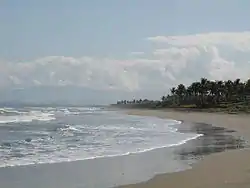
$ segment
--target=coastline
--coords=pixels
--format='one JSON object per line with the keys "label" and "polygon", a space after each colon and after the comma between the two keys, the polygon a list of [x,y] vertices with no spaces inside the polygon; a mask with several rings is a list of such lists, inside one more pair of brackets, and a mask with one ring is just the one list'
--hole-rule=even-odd
{"label": "coastline", "polygon": [[[247,149],[230,150],[226,150],[222,152],[209,155],[197,163],[190,169],[183,171],[166,174],[157,175],[149,181],[132,185],[120,186],[120,188],[145,188],[152,187],[157,188],[170,187],[183,188],[181,187],[192,188],[199,188],[197,187],[206,188],[243,188],[250,187],[250,165],[249,161],[250,157],[250,150],[246,148]],[[250,141],[250,116],[245,114],[232,114],[218,113],[196,112],[181,112],[169,110],[149,110],[127,109],[125,112],[130,115],[153,116],[161,118],[165,118],[179,120],[191,123],[203,123],[234,130],[241,135],[247,140]]]}
{"label": "coastline", "polygon": [[[207,179],[208,183],[204,184],[204,178],[215,178],[220,177],[224,170],[231,173],[236,169],[235,173],[229,179],[226,175],[227,182],[239,175],[237,169],[241,169],[246,168],[243,176],[238,176],[246,178],[243,180],[239,180],[241,183],[250,179],[247,175],[250,174],[249,159],[249,154],[230,154],[231,158],[213,158],[205,167],[196,167],[201,165],[211,157],[219,155],[221,153],[213,154],[214,153],[229,150],[230,153],[236,151],[230,149],[243,148],[245,143],[238,134],[229,128],[222,129],[219,124],[214,127],[206,123],[194,123],[197,122],[203,122],[203,119],[198,119],[196,114],[197,121],[188,113],[178,114],[175,112],[171,112],[152,110],[133,110],[121,111],[120,109],[119,114],[129,117],[125,114],[146,116],[137,118],[146,119],[148,115],[153,117],[149,118],[150,122],[161,121],[159,118],[182,120],[180,124],[173,124],[172,127],[178,129],[178,133],[194,133],[204,135],[194,139],[190,139],[186,142],[184,141],[177,145],[157,148],[144,151],[109,157],[94,158],[87,160],[79,160],[55,163],[36,164],[20,166],[6,167],[0,168],[0,178],[1,186],[5,188],[12,188],[16,187],[23,188],[60,188],[72,188],[89,187],[104,188],[119,187],[120,185],[135,184],[121,187],[137,187],[141,188],[148,187],[183,187],[194,188],[205,187],[206,188],[217,187],[209,183],[218,181],[213,179]],[[215,162],[222,161],[217,165],[213,167],[218,169],[211,169]],[[245,123],[250,119],[246,116]],[[205,155],[205,160],[200,161]],[[210,118],[215,116],[208,114]],[[203,117],[198,113],[199,118]],[[226,118],[232,116],[222,116]],[[241,132],[246,132],[243,128]],[[237,162],[240,161],[241,167]]]}

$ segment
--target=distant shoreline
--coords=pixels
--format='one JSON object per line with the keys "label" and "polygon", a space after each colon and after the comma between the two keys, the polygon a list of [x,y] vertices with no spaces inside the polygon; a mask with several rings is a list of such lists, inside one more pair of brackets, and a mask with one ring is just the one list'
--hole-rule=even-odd
{"label": "distant shoreline", "polygon": [[230,111],[229,109],[223,108],[199,108],[181,107],[183,106],[177,107],[152,107],[144,105],[136,104],[112,104],[108,107],[111,108],[118,109],[135,110],[153,110],[168,111],[185,112],[198,112],[213,113],[217,113],[234,114],[250,114],[250,112],[248,111]]}
{"label": "distant shoreline", "polygon": [[177,110],[177,109],[193,111],[219,112],[238,113],[250,113],[250,79],[244,82],[243,82],[238,78],[234,80],[209,80],[205,78],[202,78],[198,81],[193,82],[189,85],[185,85],[181,83],[171,88],[167,95],[163,95],[159,100],[139,99],[127,100],[120,100],[115,104],[123,108],[127,106],[131,108],[152,109],[163,109],[168,108]]}

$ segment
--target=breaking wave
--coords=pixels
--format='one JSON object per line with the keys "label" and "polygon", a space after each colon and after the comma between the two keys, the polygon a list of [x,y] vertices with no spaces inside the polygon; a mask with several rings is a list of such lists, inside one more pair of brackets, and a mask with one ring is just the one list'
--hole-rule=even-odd
{"label": "breaking wave", "polygon": [[31,111],[29,112],[12,110],[0,109],[0,124],[11,123],[29,122],[35,121],[50,121],[55,119],[54,114],[50,113],[47,113],[39,111]]}
{"label": "breaking wave", "polygon": [[[1,157],[0,167],[44,163],[52,163],[82,160],[86,160],[98,158],[128,155],[132,155],[145,152],[156,149],[172,147],[184,144],[188,141],[203,136],[192,133],[180,133],[173,126],[181,123],[180,121],[150,117],[131,116],[115,112],[106,111],[104,114],[105,109],[93,108],[33,108],[31,109],[1,109],[0,120],[1,125],[0,128],[0,159]],[[25,122],[33,122],[31,123],[23,123]]]}

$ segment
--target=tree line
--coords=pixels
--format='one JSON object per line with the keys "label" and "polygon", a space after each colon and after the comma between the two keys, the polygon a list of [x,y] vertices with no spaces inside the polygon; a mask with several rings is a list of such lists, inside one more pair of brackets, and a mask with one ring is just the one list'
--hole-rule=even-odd
{"label": "tree line", "polygon": [[126,100],[118,101],[117,104],[147,104],[147,105],[151,104],[155,105],[159,107],[192,107],[201,108],[222,107],[228,104],[232,104],[241,103],[245,105],[249,105],[250,97],[250,79],[244,82],[243,83],[240,79],[223,81],[221,80],[216,80],[216,81],[205,79],[207,78],[201,78],[200,81],[194,82],[187,86],[180,84],[175,87],[171,88],[169,94],[161,97],[161,100],[157,101],[150,100],[146,99],[142,99],[129,101]]}

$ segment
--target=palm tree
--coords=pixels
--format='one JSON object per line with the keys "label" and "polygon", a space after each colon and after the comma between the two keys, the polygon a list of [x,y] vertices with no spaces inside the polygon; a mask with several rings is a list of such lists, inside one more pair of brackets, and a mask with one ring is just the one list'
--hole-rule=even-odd
{"label": "palm tree", "polygon": [[[199,82],[194,82],[190,84],[192,85],[187,86],[180,84],[176,87],[171,88],[170,91],[171,93],[166,96],[162,96],[161,101],[154,101],[145,99],[135,100],[135,99],[130,101],[126,100],[117,101],[117,104],[146,104],[146,106],[162,107],[167,106],[189,104],[194,104],[198,107],[220,107],[218,108],[225,107],[229,107],[231,108],[234,103],[237,102],[237,108],[240,109],[248,109],[250,106],[248,107],[250,100],[250,79],[243,83],[240,79],[221,81],[223,80],[211,81],[205,78],[201,78]],[[230,104],[228,105],[222,104],[225,102]],[[242,108],[242,104],[247,105]],[[240,105],[238,102],[241,102]]]}
{"label": "palm tree", "polygon": [[245,100],[247,103],[248,104],[249,104],[250,96],[250,79],[248,79],[245,84]]}
{"label": "palm tree", "polygon": [[161,99],[162,103],[163,102],[167,99],[165,96],[162,96]]}
{"label": "palm tree", "polygon": [[177,97],[178,95],[179,105],[182,101],[183,103],[183,99],[186,93],[186,89],[184,85],[183,84],[179,84],[176,91]]}
{"label": "palm tree", "polygon": [[229,80],[225,82],[225,93],[226,101],[230,101],[233,93],[234,85],[233,87],[233,82],[230,80]]}
{"label": "palm tree", "polygon": [[213,104],[216,104],[216,99],[215,101],[216,97],[215,99],[216,94],[217,86],[215,81],[209,81],[207,86],[208,88],[207,87],[208,91],[208,94],[211,99],[211,103]]}
{"label": "palm tree", "polygon": [[239,96],[239,101],[244,101],[245,97],[244,98],[245,94],[245,84],[243,83],[239,83],[239,85],[237,87],[237,96]]}
{"label": "palm tree", "polygon": [[220,102],[222,94],[224,91],[223,87],[224,89],[224,85],[223,81],[216,81],[216,95],[215,93],[216,97],[215,95],[216,99],[216,103],[218,104]]}
{"label": "palm tree", "polygon": [[173,97],[172,98],[173,103],[175,106],[176,102],[176,96],[175,98],[176,92],[176,88],[174,87],[173,86],[170,90],[171,93]]}
{"label": "palm tree", "polygon": [[201,99],[201,106],[203,107],[205,104],[205,98],[208,92],[208,80],[205,78],[201,78],[200,84],[200,88],[198,89],[200,89]]}
{"label": "palm tree", "polygon": [[249,78],[246,82],[245,86],[245,90],[247,95],[250,95],[250,80]]}
{"label": "palm tree", "polygon": [[195,96],[198,96],[199,92],[200,84],[199,82],[195,82],[190,85],[192,86],[190,86]]}
{"label": "palm tree", "polygon": [[241,83],[240,79],[236,79],[233,83],[233,91],[234,99],[238,101],[239,100],[241,100],[241,95],[240,90],[241,88],[240,87]]}
{"label": "palm tree", "polygon": [[174,86],[173,88],[170,89],[172,90],[170,90],[173,96],[174,94],[175,96],[176,89]]}
{"label": "palm tree", "polygon": [[196,104],[197,106],[199,99],[199,92],[200,88],[199,90],[200,86],[200,83],[198,82],[194,82],[188,87],[190,87],[190,91],[192,94],[192,102]]}
{"label": "palm tree", "polygon": [[[192,99],[193,91],[191,86],[188,86],[186,90],[186,99],[187,101],[192,101]],[[189,103],[190,103],[191,102],[189,102]]]}

